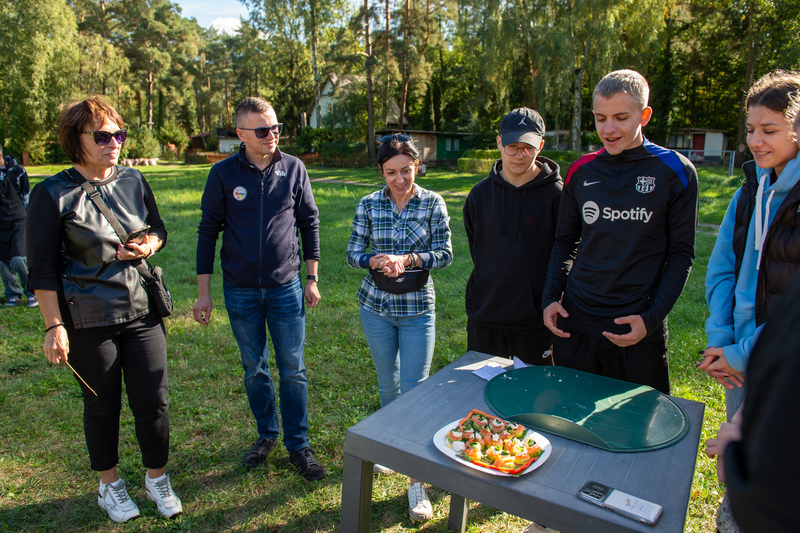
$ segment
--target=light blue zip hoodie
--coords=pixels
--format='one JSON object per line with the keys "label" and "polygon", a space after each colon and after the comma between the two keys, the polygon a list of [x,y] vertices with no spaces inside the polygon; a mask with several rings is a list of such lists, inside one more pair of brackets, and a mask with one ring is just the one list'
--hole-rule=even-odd
{"label": "light blue zip hoodie", "polygon": [[[744,372],[752,349],[763,327],[756,327],[755,306],[756,287],[763,240],[776,212],[790,191],[800,180],[800,155],[789,162],[775,183],[769,186],[771,169],[756,167],[760,190],[757,199],[762,208],[755,206],[749,225],[745,249],[738,279],[735,278],[735,255],[733,249],[733,237],[736,207],[741,193],[741,187],[733,196],[722,223],[713,251],[709,260],[705,285],[710,316],[704,324],[708,338],[707,347],[721,347],[728,364],[737,371]],[[761,236],[757,239],[757,230],[761,230]]]}

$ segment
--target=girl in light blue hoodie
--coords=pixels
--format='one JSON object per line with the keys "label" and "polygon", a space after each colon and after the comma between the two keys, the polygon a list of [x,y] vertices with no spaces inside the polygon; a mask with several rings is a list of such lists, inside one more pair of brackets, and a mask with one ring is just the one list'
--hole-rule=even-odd
{"label": "girl in light blue hoodie", "polygon": [[[763,327],[767,304],[773,300],[767,299],[763,279],[771,274],[767,253],[774,257],[776,250],[781,256],[800,257],[800,250],[785,250],[776,247],[787,246],[800,248],[800,241],[793,239],[773,239],[773,233],[776,213],[786,211],[785,203],[797,202],[800,191],[800,159],[793,120],[799,104],[791,97],[800,93],[800,73],[776,71],[766,75],[751,88],[747,98],[747,142],[755,160],[744,164],[745,183],[733,196],[723,220],[715,246],[709,261],[705,285],[710,316],[706,322],[707,346],[702,354],[704,358],[698,367],[725,387],[727,420],[731,420],[745,396],[745,371],[750,352]],[[788,268],[791,273],[797,268],[790,259]],[[750,214],[749,219],[737,219],[737,207],[740,218]],[[776,295],[773,283],[769,297]],[[779,279],[791,278],[781,272]],[[740,206],[740,200],[748,203]]]}

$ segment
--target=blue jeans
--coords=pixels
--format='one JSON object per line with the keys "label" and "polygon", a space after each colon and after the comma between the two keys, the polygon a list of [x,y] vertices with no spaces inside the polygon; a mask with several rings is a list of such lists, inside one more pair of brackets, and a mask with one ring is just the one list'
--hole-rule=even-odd
{"label": "blue jeans", "polygon": [[370,349],[378,378],[381,406],[385,406],[423,381],[428,378],[435,342],[435,311],[430,311],[416,315],[405,317],[382,316],[361,307],[360,312],[362,327]]}
{"label": "blue jeans", "polygon": [[[0,261],[0,278],[5,286],[4,295],[6,299],[14,298],[21,298],[24,292],[29,297],[34,296],[34,293],[28,289],[28,272],[26,256],[15,256],[8,262],[4,261]],[[17,275],[20,277],[18,282]]]}
{"label": "blue jeans", "polygon": [[273,384],[268,365],[269,351],[265,323],[269,330],[275,352],[275,361],[279,374],[280,409],[284,435],[284,444],[290,453],[308,446],[308,414],[307,409],[308,389],[304,359],[305,317],[302,286],[298,275],[294,280],[275,288],[242,288],[223,281],[225,303],[233,333],[240,349],[246,389],[250,406],[257,423],[257,429],[260,436],[273,439],[279,437],[279,425]]}

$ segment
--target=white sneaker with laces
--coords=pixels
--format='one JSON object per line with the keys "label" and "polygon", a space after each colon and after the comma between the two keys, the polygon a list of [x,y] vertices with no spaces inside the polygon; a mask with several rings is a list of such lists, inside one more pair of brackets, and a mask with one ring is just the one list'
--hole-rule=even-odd
{"label": "white sneaker with laces", "polygon": [[167,473],[157,478],[152,479],[145,473],[145,486],[148,499],[156,503],[159,512],[166,518],[172,518],[182,514],[182,505],[180,500],[173,491]]}
{"label": "white sneaker with laces", "polygon": [[138,506],[132,501],[127,492],[124,480],[119,479],[113,483],[105,484],[101,481],[99,485],[98,505],[108,513],[109,518],[116,522],[122,523],[140,517]]}
{"label": "white sneaker with laces", "polygon": [[432,506],[427,496],[424,485],[422,482],[417,482],[410,485],[408,489],[409,507],[409,512],[410,516],[413,521],[423,521],[432,519]]}

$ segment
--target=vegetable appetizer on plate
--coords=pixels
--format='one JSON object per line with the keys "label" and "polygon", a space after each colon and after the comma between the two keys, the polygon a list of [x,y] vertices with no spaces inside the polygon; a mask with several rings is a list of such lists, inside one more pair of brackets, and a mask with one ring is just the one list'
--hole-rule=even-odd
{"label": "vegetable appetizer on plate", "polygon": [[459,457],[476,465],[514,475],[520,474],[541,456],[544,451],[536,442],[524,426],[495,417],[479,410],[474,409],[446,434],[447,443]]}

